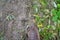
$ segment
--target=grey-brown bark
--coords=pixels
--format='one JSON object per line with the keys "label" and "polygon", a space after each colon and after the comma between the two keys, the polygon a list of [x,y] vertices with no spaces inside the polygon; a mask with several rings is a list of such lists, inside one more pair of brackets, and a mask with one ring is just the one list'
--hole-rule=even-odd
{"label": "grey-brown bark", "polygon": [[[32,0],[4,0],[6,1],[2,0],[4,1],[0,0],[3,2],[0,6],[4,6],[0,8],[1,10],[0,11],[1,11],[0,14],[2,13],[2,17],[3,15],[1,25],[4,25],[2,27],[4,31],[4,40],[22,40],[22,36],[24,32],[25,28],[26,30],[27,22],[29,25],[29,22],[27,21],[29,21],[31,16],[29,16],[30,14],[30,8],[31,2],[30,1]],[[10,14],[15,16],[14,20],[9,20],[9,22],[6,18],[9,14],[10,16]],[[2,8],[3,9],[1,9],[1,8]]]}

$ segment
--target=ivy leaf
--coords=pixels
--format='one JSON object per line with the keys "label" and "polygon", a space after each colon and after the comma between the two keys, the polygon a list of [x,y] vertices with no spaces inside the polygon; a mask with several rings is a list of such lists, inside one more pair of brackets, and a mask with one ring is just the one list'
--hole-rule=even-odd
{"label": "ivy leaf", "polygon": [[6,18],[9,22],[9,20],[13,20],[15,17],[16,16],[10,14],[10,16],[9,14]]}
{"label": "ivy leaf", "polygon": [[58,10],[57,15],[60,19],[60,11],[59,12]]}
{"label": "ivy leaf", "polygon": [[58,16],[57,15],[53,17],[52,20],[53,21],[55,22],[58,21]]}
{"label": "ivy leaf", "polygon": [[57,8],[60,8],[60,4],[57,4]]}
{"label": "ivy leaf", "polygon": [[49,25],[47,26],[48,30],[51,26]]}
{"label": "ivy leaf", "polygon": [[36,22],[39,22],[40,18],[38,15],[34,15]]}
{"label": "ivy leaf", "polygon": [[58,20],[59,25],[60,24],[60,20]]}
{"label": "ivy leaf", "polygon": [[57,11],[58,10],[52,9],[51,11],[53,15],[56,15]]}
{"label": "ivy leaf", "polygon": [[60,0],[54,0],[58,3],[60,3]]}

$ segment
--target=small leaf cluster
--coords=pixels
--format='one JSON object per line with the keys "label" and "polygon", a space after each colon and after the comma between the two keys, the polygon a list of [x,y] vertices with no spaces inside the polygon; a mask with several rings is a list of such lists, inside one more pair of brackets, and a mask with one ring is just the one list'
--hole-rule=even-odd
{"label": "small leaf cluster", "polygon": [[10,14],[5,18],[9,21],[10,20],[16,19],[15,18],[15,16]]}
{"label": "small leaf cluster", "polygon": [[53,8],[51,11],[51,12],[53,16],[52,17],[52,21],[56,22],[60,21],[60,3],[58,1],[60,0],[57,0],[58,3],[57,4],[55,3],[57,6],[57,8]]}

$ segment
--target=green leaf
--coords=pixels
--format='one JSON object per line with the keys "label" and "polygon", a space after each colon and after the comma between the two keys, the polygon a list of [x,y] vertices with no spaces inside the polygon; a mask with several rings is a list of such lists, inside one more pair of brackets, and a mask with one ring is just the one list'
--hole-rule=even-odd
{"label": "green leaf", "polygon": [[6,18],[9,22],[9,20],[13,20],[15,17],[16,16],[10,14],[10,16],[9,14]]}
{"label": "green leaf", "polygon": [[56,15],[57,11],[58,10],[52,9],[51,11],[53,15]]}
{"label": "green leaf", "polygon": [[57,22],[58,20],[58,16],[54,16],[52,19],[52,21]]}
{"label": "green leaf", "polygon": [[60,3],[60,0],[54,0],[58,3]]}
{"label": "green leaf", "polygon": [[47,1],[45,0],[40,0],[39,2],[43,5],[45,6],[47,3]]}
{"label": "green leaf", "polygon": [[57,4],[57,8],[60,8],[60,4]]}
{"label": "green leaf", "polygon": [[57,15],[60,19],[60,11],[59,12],[58,10]]}
{"label": "green leaf", "polygon": [[60,24],[60,20],[58,20],[59,25]]}
{"label": "green leaf", "polygon": [[35,17],[36,22],[39,22],[40,18],[37,14]]}
{"label": "green leaf", "polygon": [[35,3],[32,8],[33,8],[34,13],[38,13],[39,12],[39,8],[37,4],[36,6]]}

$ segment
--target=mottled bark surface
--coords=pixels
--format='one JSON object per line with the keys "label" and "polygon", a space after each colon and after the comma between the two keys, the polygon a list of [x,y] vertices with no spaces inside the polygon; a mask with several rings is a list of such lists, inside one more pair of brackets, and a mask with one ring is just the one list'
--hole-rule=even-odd
{"label": "mottled bark surface", "polygon": [[[31,19],[31,11],[30,13],[31,0],[0,0],[0,4],[1,2],[0,7],[0,16],[1,14],[0,19],[0,30],[4,31],[4,40],[22,40],[22,36],[25,32],[25,30],[27,26],[28,25],[32,22],[30,21]],[[14,20],[9,20],[9,21],[5,18],[9,15],[11,14],[15,16]]]}

